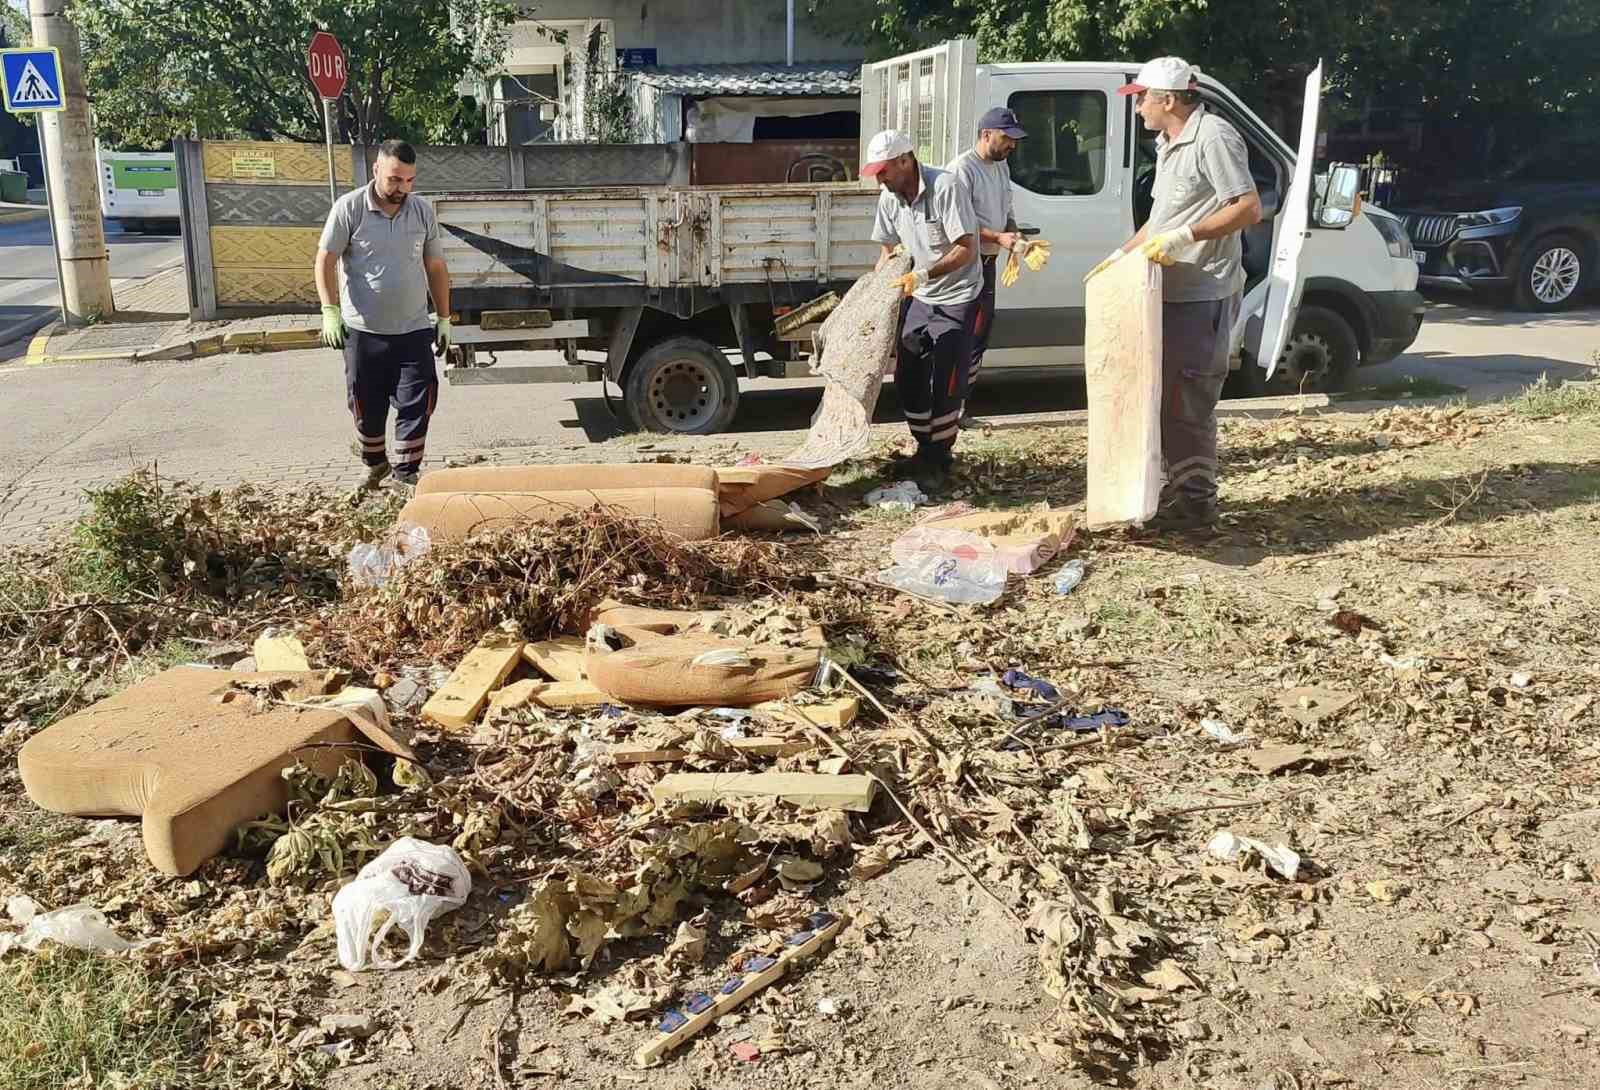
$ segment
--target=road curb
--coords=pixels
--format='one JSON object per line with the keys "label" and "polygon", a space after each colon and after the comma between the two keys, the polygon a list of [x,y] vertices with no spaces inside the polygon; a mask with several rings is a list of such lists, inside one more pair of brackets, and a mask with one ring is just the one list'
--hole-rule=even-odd
{"label": "road curb", "polygon": [[111,363],[146,362],[169,362],[205,358],[228,352],[258,354],[314,348],[320,346],[320,327],[291,330],[253,331],[207,335],[161,345],[130,345],[90,352],[51,352],[49,345],[51,338],[63,331],[59,328],[45,330],[34,337],[27,352],[25,362],[29,365],[96,362]]}
{"label": "road curb", "polygon": [[11,222],[44,218],[47,214],[47,209],[43,207],[38,208],[22,209],[11,208],[0,210],[0,223]]}

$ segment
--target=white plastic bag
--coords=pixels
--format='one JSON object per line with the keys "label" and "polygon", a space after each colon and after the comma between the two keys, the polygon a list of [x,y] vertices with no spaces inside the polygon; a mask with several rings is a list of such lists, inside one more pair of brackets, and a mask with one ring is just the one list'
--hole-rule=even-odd
{"label": "white plastic bag", "polygon": [[958,604],[988,604],[998,599],[1005,590],[1007,570],[991,541],[969,531],[918,525],[891,543],[890,554],[896,565],[879,573],[879,581],[887,585]]}
{"label": "white plastic bag", "polygon": [[1215,834],[1206,847],[1210,855],[1225,862],[1236,862],[1245,851],[1253,851],[1265,861],[1268,867],[1289,881],[1295,881],[1301,860],[1299,855],[1285,844],[1272,847],[1259,840],[1237,835],[1230,830],[1224,829]]}
{"label": "white plastic bag", "polygon": [[[409,837],[395,841],[380,856],[363,867],[354,880],[339,890],[333,902],[339,961],[347,971],[362,971],[369,963],[377,969],[396,969],[418,956],[431,919],[464,905],[471,888],[470,874],[458,854],[451,847],[435,845]],[[404,956],[391,962],[382,955],[381,946],[390,929],[397,925],[409,937],[409,947]]]}
{"label": "white plastic bag", "polygon": [[427,552],[431,546],[431,537],[425,528],[406,523],[397,525],[387,536],[385,541],[377,543],[363,543],[353,546],[348,555],[348,566],[351,579],[357,586],[374,587],[383,585],[394,572]]}
{"label": "white plastic bag", "polygon": [[47,912],[39,912],[35,903],[25,895],[7,900],[8,913],[15,922],[26,924],[15,944],[33,953],[47,940],[78,950],[100,953],[122,953],[136,946],[112,930],[104,914],[92,906],[79,904]]}

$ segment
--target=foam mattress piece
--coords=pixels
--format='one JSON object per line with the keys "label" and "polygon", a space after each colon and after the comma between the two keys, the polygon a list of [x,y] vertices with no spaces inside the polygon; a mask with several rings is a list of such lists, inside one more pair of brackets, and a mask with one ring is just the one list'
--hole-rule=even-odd
{"label": "foam mattress piece", "polygon": [[573,512],[601,506],[614,507],[635,516],[657,520],[665,530],[687,541],[714,539],[721,530],[715,490],[695,487],[618,488],[538,492],[457,492],[416,495],[403,507],[398,519],[426,529],[435,542],[461,540],[478,531],[499,529],[516,525],[554,521]]}
{"label": "foam mattress piece", "polygon": [[[585,655],[585,670],[595,687],[625,703],[679,708],[694,705],[743,707],[791,696],[809,687],[816,677],[822,653],[820,649],[793,649],[697,634],[662,635],[621,650],[607,651],[590,648]],[[693,663],[694,659],[707,651],[736,650],[746,653],[751,665],[727,666]]]}
{"label": "foam mattress piece", "polygon": [[431,471],[420,476],[415,495],[423,495],[458,492],[488,493],[559,492],[594,489],[671,488],[694,488],[716,490],[718,486],[717,471],[709,467],[668,463],[645,463],[641,464],[581,464],[455,467]]}
{"label": "foam mattress piece", "polygon": [[1011,574],[1030,575],[1072,542],[1075,532],[1076,516],[1068,511],[991,511],[931,517],[920,524],[931,528],[964,530],[984,538],[994,546],[997,558]]}
{"label": "foam mattress piece", "polygon": [[780,466],[757,465],[716,469],[718,495],[722,514],[725,518],[737,515],[767,501],[778,498],[805,487],[816,484],[827,478],[831,471],[828,467],[809,469]]}
{"label": "foam mattress piece", "polygon": [[318,698],[333,688],[331,673],[240,673],[179,666],[141,682],[39,732],[22,747],[17,760],[27,796],[44,810],[84,817],[141,817],[144,846],[154,867],[169,875],[188,875],[226,846],[236,825],[285,808],[288,796],[279,772],[299,761],[322,774],[333,774],[351,751],[317,744],[355,742],[356,726],[340,709],[273,706],[259,712],[248,695],[222,704],[218,699],[235,680],[289,679],[291,686],[280,694],[286,701]]}
{"label": "foam mattress piece", "polygon": [[1090,280],[1086,287],[1085,371],[1088,410],[1086,523],[1090,530],[1131,523],[1142,524],[1155,513],[1161,488],[1162,304],[1162,267],[1136,253],[1124,256]]}

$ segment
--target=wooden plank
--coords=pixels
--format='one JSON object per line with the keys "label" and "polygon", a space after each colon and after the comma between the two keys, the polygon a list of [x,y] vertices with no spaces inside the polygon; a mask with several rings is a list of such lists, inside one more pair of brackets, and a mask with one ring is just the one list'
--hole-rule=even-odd
{"label": "wooden plank", "polygon": [[813,955],[834,939],[848,923],[848,917],[840,916],[799,945],[785,948],[772,965],[753,976],[743,979],[735,989],[716,994],[710,1007],[688,1018],[681,1026],[640,1047],[635,1054],[636,1064],[641,1067],[654,1066],[666,1054],[697,1035],[710,1025],[786,975],[797,963]]}
{"label": "wooden plank", "polygon": [[257,670],[263,672],[290,671],[309,671],[311,668],[301,641],[292,635],[271,637],[263,635],[255,641],[253,649]]}
{"label": "wooden plank", "polygon": [[801,807],[866,812],[871,808],[875,787],[874,781],[866,775],[832,775],[805,773],[770,773],[674,773],[666,776],[653,787],[653,797],[658,805],[678,801],[714,801],[743,798],[777,798]]}
{"label": "wooden plank", "polygon": [[523,650],[524,659],[548,678],[555,681],[580,681],[585,679],[584,658],[585,640],[580,637],[565,636],[526,645]]}
{"label": "wooden plank", "polygon": [[[750,756],[773,757],[785,757],[809,751],[814,748],[814,743],[807,740],[792,740],[777,736],[753,736],[753,737],[729,740],[730,747],[738,753]],[[612,747],[610,755],[616,764],[665,763],[684,760],[693,755],[689,751],[677,749],[656,749],[636,747],[623,743]]]}
{"label": "wooden plank", "polygon": [[430,697],[422,709],[422,717],[449,731],[464,731],[470,727],[484,707],[491,692],[498,688],[520,660],[522,642],[494,636],[482,642],[465,656],[457,666],[444,686]]}
{"label": "wooden plank", "polygon": [[578,708],[597,707],[605,704],[622,705],[621,701],[597,688],[587,680],[574,681],[560,681],[544,683],[534,693],[530,700],[532,704],[549,709],[561,710]]}
{"label": "wooden plank", "polygon": [[771,701],[756,705],[751,711],[784,721],[804,725],[807,720],[816,725],[834,729],[846,727],[853,723],[859,714],[859,698],[846,696],[812,704],[800,704],[788,701]]}
{"label": "wooden plank", "polygon": [[493,719],[505,712],[513,709],[528,706],[535,692],[548,683],[535,679],[527,679],[515,682],[492,693],[489,701],[488,718]]}
{"label": "wooden plank", "polygon": [[1161,267],[1136,253],[1120,259],[1091,279],[1086,286],[1085,372],[1089,420],[1087,432],[1087,526],[1094,529],[1131,523],[1142,524],[1155,513],[1161,485],[1161,434],[1162,360]]}

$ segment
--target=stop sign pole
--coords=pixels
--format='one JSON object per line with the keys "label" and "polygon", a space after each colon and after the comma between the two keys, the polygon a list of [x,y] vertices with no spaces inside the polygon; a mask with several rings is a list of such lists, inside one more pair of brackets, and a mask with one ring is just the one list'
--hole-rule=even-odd
{"label": "stop sign pole", "polygon": [[338,198],[333,153],[334,130],[333,106],[343,91],[347,80],[347,70],[345,54],[334,36],[324,31],[316,31],[309,42],[307,57],[309,77],[322,99],[324,110],[325,134],[330,196],[330,204]]}

